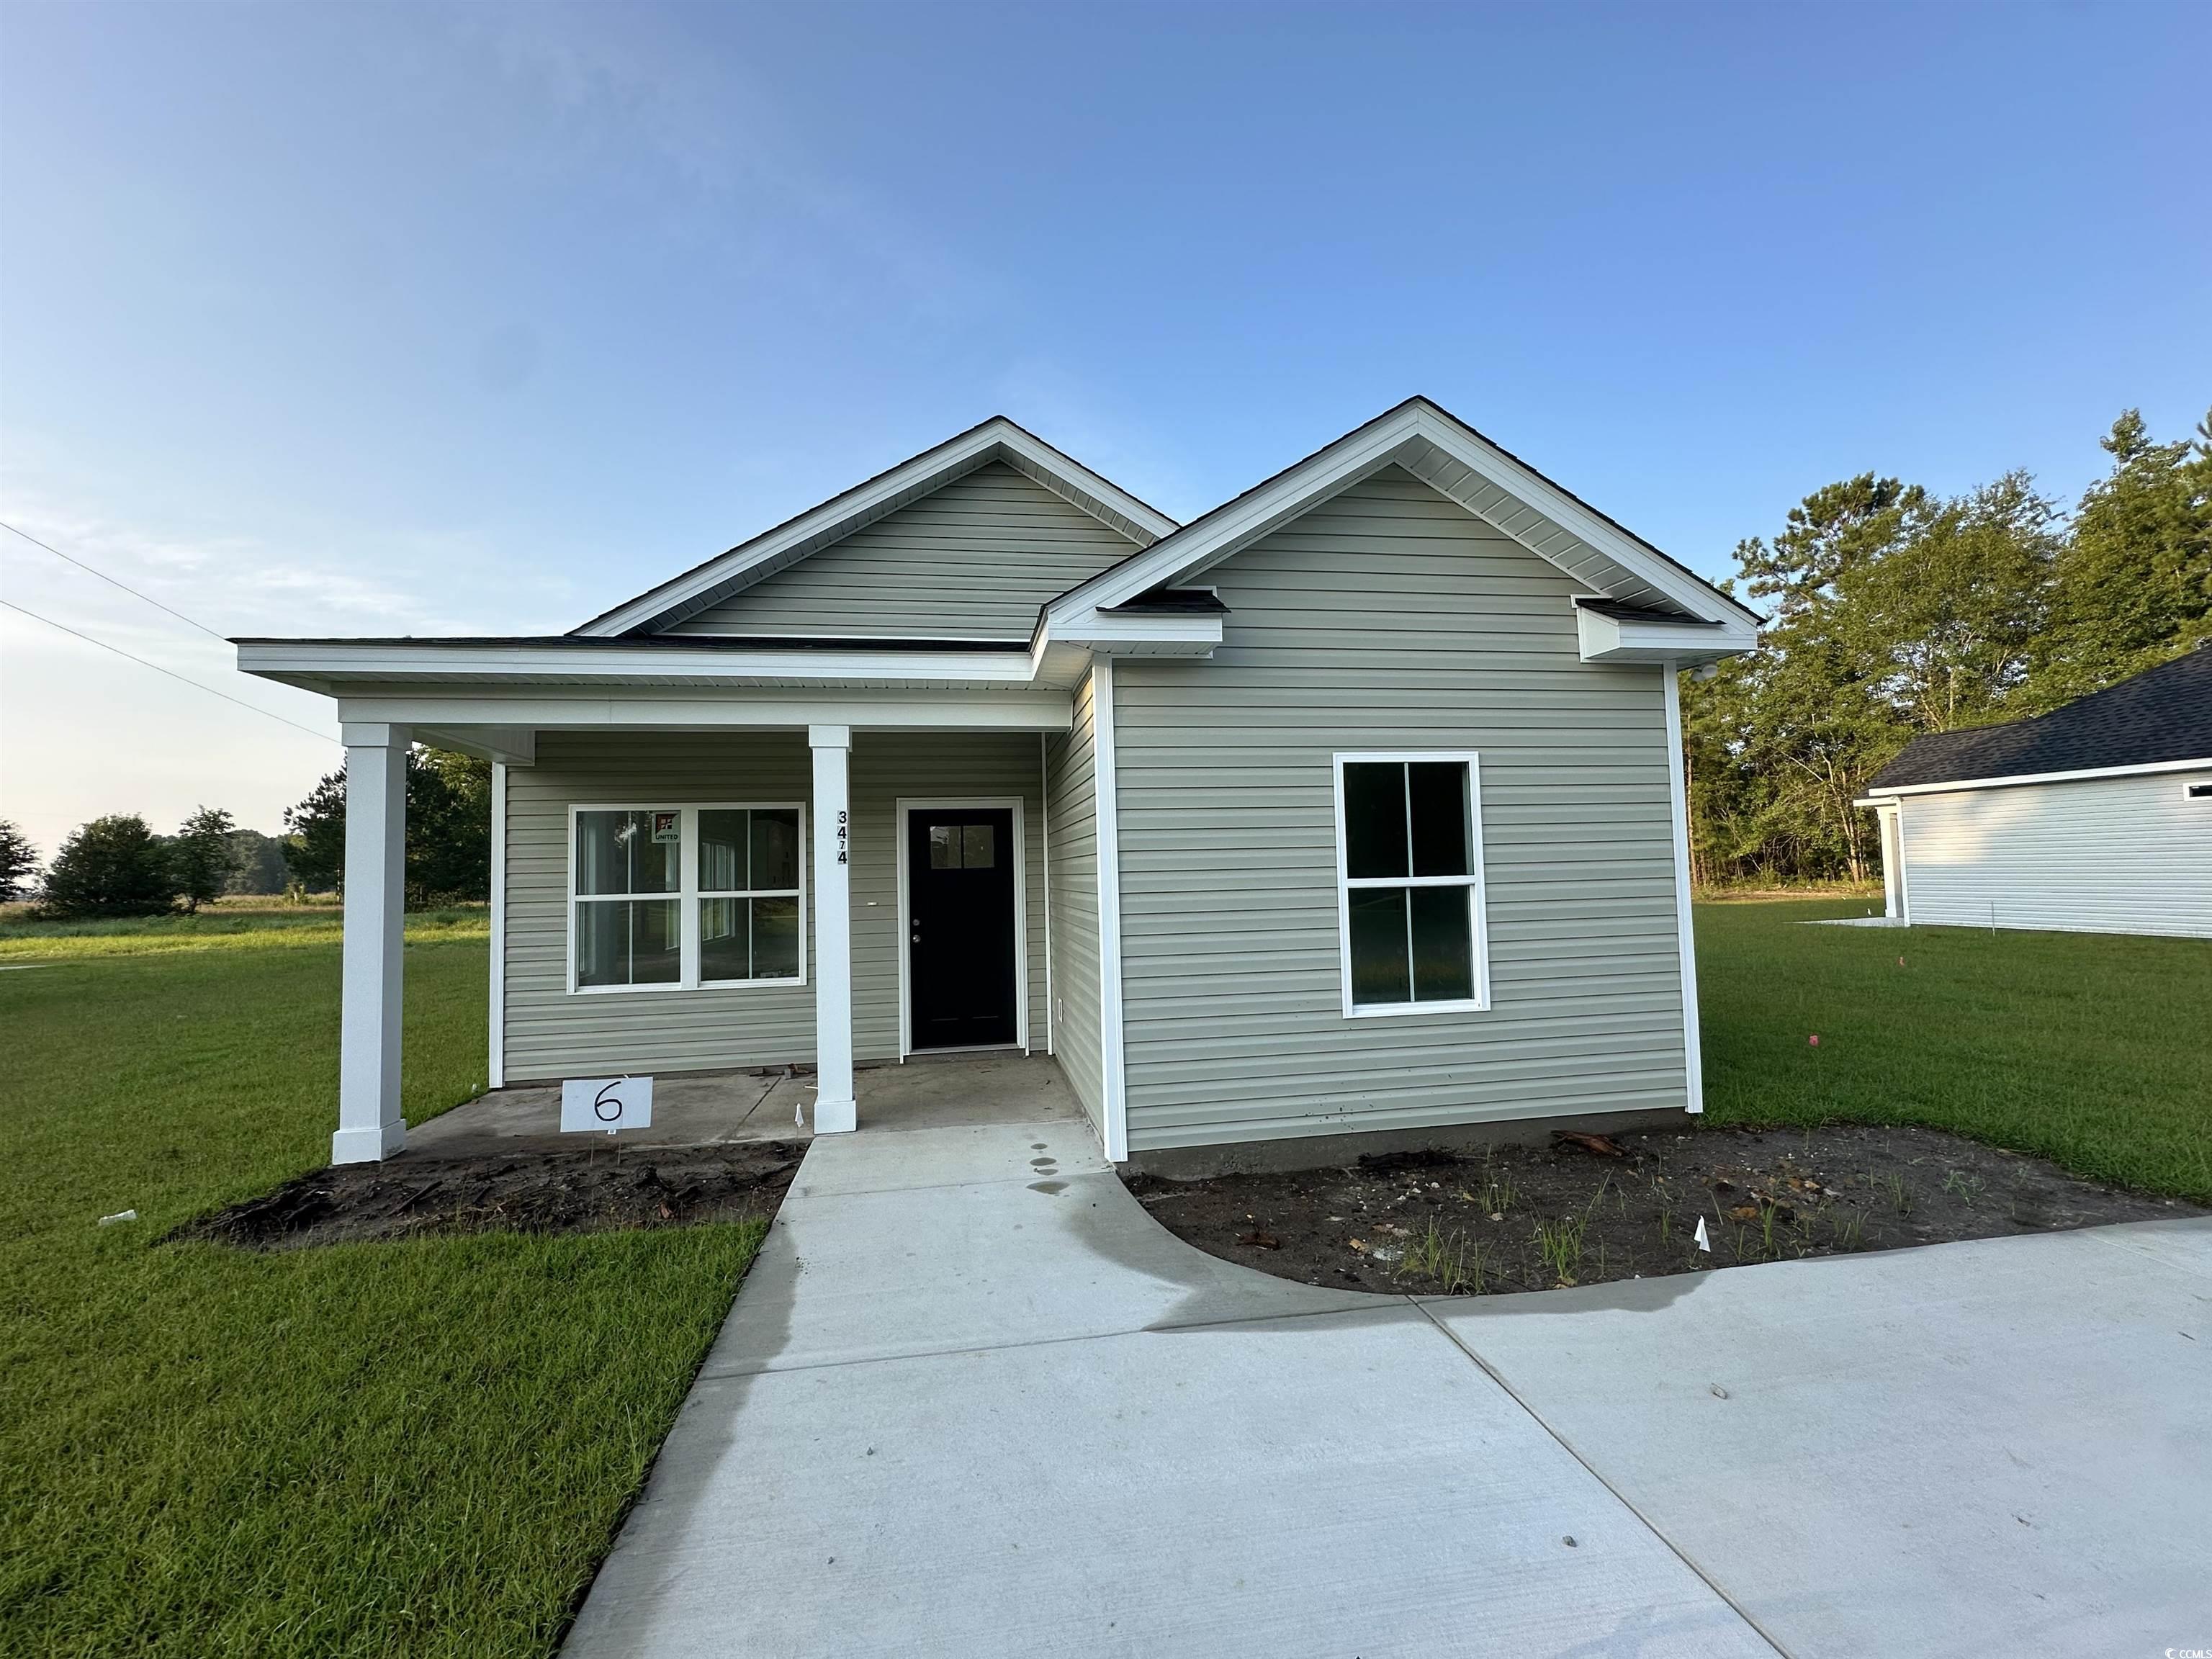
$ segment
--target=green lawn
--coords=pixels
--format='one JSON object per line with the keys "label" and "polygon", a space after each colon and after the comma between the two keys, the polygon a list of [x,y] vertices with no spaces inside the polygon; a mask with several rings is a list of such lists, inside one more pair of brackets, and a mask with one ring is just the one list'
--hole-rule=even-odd
{"label": "green lawn", "polygon": [[[111,957],[0,973],[0,1652],[30,1655],[543,1655],[550,1651],[677,1409],[764,1230],[757,1225],[563,1238],[501,1236],[340,1247],[268,1257],[155,1241],[184,1218],[325,1163],[335,1115],[337,948],[289,930],[171,954]],[[408,950],[407,1115],[418,1121],[483,1086],[486,948],[450,925]],[[134,1206],[138,1223],[100,1229],[95,1217]]]}
{"label": "green lawn", "polygon": [[1707,1108],[1716,1122],[1797,1123],[1832,1119],[1931,1125],[2045,1157],[2091,1178],[2212,1204],[2212,941],[1935,928],[1898,930],[1796,926],[1808,918],[1865,915],[1865,900],[1702,903],[1696,914]]}
{"label": "green lawn", "polygon": [[[331,1248],[269,1257],[154,1242],[183,1219],[323,1164],[334,1118],[338,956],[331,915],[41,933],[11,921],[0,933],[5,962],[62,957],[60,966],[0,969],[0,1653],[50,1654],[544,1656],[554,1644],[690,1383],[761,1237],[757,1225],[546,1240],[507,1236]],[[1799,927],[1805,917],[1863,913],[1863,899],[1701,905],[1698,916],[1708,1104],[1715,1121],[1885,1121],[1929,1123],[2045,1155],[2093,1176],[2212,1202],[2212,943],[2078,936]],[[480,916],[460,912],[410,934],[407,1114],[416,1122],[482,1088],[485,962]],[[100,1229],[96,1216],[134,1206],[138,1223]]]}

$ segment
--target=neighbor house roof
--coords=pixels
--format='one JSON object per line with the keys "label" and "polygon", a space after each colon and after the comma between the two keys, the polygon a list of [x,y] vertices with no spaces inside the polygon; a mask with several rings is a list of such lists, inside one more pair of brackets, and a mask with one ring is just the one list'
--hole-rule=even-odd
{"label": "neighbor house roof", "polygon": [[1916,739],[1878,774],[1868,788],[1873,793],[1999,779],[2009,779],[2212,760],[2212,647],[2201,647],[2038,717],[2007,724],[1924,736]]}

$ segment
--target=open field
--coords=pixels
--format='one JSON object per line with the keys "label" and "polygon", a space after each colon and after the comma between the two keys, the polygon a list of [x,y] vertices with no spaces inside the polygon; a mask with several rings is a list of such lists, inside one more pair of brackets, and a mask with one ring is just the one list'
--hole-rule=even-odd
{"label": "open field", "polygon": [[[184,1220],[325,1163],[335,1119],[337,948],[280,928],[207,948],[0,972],[0,1153],[9,1171],[0,1210],[0,1652],[32,1654],[540,1656],[550,1652],[666,1430],[764,1230],[760,1224],[553,1237],[496,1234],[263,1254],[158,1241]],[[449,926],[419,935],[408,951],[407,1115],[418,1121],[483,1086],[485,947]],[[97,1216],[135,1206],[138,1222],[98,1227]]]}
{"label": "open field", "polygon": [[1863,900],[1698,905],[1697,922],[1707,1109],[1716,1122],[1774,1124],[1841,1121],[1930,1125],[2045,1157],[2079,1175],[2151,1192],[2212,1203],[2212,940],[1927,928],[1905,930],[1796,926],[1808,918],[1863,915]]}
{"label": "open field", "polygon": [[[336,945],[342,938],[342,912],[336,903],[322,899],[297,906],[264,900],[225,900],[192,915],[111,920],[46,921],[33,920],[29,905],[0,908],[0,965],[248,947]],[[409,938],[425,942],[434,939],[489,939],[489,907],[474,904],[409,915]]]}

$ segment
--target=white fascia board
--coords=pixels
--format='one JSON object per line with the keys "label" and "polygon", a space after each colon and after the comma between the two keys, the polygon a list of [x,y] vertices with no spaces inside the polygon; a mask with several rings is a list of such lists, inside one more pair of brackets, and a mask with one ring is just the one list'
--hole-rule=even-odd
{"label": "white fascia board", "polygon": [[1176,523],[1108,480],[1067,458],[1004,417],[995,417],[662,585],[574,630],[587,636],[612,637],[635,631],[698,605],[705,596],[722,597],[833,543],[995,459],[1001,459],[1139,544],[1172,532]]}
{"label": "white fascia board", "polygon": [[528,684],[607,682],[612,690],[621,683],[646,678],[661,683],[951,681],[1010,685],[1028,684],[1031,676],[1030,655],[1016,651],[742,650],[642,646],[633,648],[477,643],[307,641],[248,641],[236,646],[240,672],[331,695],[347,680],[386,684],[413,679]]}
{"label": "white fascia board", "polygon": [[1223,619],[1220,612],[1112,616],[1092,608],[1061,621],[1049,623],[1041,630],[1032,652],[1041,659],[1043,648],[1053,643],[1071,644],[1112,654],[1177,655],[1207,656],[1223,641]]}
{"label": "white fascia board", "polygon": [[1673,662],[1684,667],[1719,660],[1750,649],[1757,644],[1757,629],[1749,625],[1688,623],[1624,619],[1577,605],[1577,615],[1581,659],[1586,662],[1653,664]]}
{"label": "white fascia board", "polygon": [[1946,793],[2212,769],[2212,755],[2204,757],[2046,773],[1942,781],[1888,787],[1854,800],[1853,805],[1869,807],[1894,805],[1900,798]]}
{"label": "white fascia board", "polygon": [[537,732],[563,730],[709,730],[750,727],[795,727],[838,722],[860,727],[1062,732],[1073,726],[1073,698],[1068,690],[847,690],[744,692],[716,696],[653,688],[627,688],[625,696],[581,688],[538,688],[504,691],[495,688],[461,686],[413,690],[387,687],[337,697],[342,720],[438,727],[509,727]]}
{"label": "white fascia board", "polygon": [[[1164,583],[1186,580],[1389,465],[1405,463],[1417,468],[1441,455],[1536,511],[1699,618],[1756,626],[1753,613],[1656,553],[1424,399],[1417,399],[1346,436],[1268,483],[1066,593],[1046,608],[1054,623],[1094,607],[1112,607]],[[1552,559],[1550,551],[1522,541],[1541,556]],[[1522,539],[1507,526],[1500,532]]]}

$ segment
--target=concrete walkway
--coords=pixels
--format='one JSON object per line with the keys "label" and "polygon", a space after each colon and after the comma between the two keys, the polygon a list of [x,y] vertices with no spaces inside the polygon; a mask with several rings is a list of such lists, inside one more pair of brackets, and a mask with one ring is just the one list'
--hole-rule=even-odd
{"label": "concrete walkway", "polygon": [[2212,1524],[2212,1228],[2192,1223],[2000,1242],[1487,1301],[1424,1302],[1301,1287],[1214,1260],[1161,1231],[1102,1164],[1086,1125],[1060,1121],[841,1136],[817,1141],[565,1650],[571,1656],[858,1654],[1275,1656],[2143,1652],[2212,1639],[2201,1565]]}

